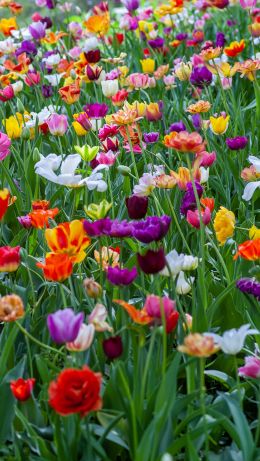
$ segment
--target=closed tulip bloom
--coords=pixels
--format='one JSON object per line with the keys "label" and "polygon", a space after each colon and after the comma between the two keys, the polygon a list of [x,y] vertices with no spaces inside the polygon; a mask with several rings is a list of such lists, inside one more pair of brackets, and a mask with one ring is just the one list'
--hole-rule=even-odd
{"label": "closed tulip bloom", "polygon": [[158,133],[160,132],[152,132],[148,133],[144,133],[144,139],[145,143],[150,144],[156,143],[159,139],[160,134]]}
{"label": "closed tulip bloom", "polygon": [[23,378],[19,378],[16,380],[12,380],[10,383],[10,388],[13,395],[17,400],[21,401],[25,401],[29,399],[32,393],[36,380],[33,378],[29,378],[25,380]]}
{"label": "closed tulip bloom", "polygon": [[102,90],[104,96],[110,98],[116,94],[118,92],[119,88],[118,80],[117,79],[115,80],[105,80],[101,82],[101,86]]}
{"label": "closed tulip bloom", "polygon": [[108,281],[114,285],[120,285],[125,286],[129,285],[135,280],[138,275],[138,273],[136,267],[134,267],[130,270],[126,268],[122,269],[118,267],[113,267],[109,266],[107,270],[107,277]]}
{"label": "closed tulip bloom", "polygon": [[20,264],[20,246],[13,247],[7,246],[2,246],[4,247],[0,247],[0,272],[13,272],[17,270]]}
{"label": "closed tulip bloom", "polygon": [[3,218],[7,210],[10,197],[10,193],[8,189],[4,188],[6,189],[0,190],[0,221]]}
{"label": "closed tulip bloom", "polygon": [[45,260],[45,264],[40,262],[35,265],[43,270],[44,275],[47,280],[58,282],[62,282],[68,278],[71,274],[73,270],[73,265],[70,257],[66,254],[61,254],[47,253]]}
{"label": "closed tulip bloom", "polygon": [[80,328],[79,332],[75,340],[71,342],[67,342],[66,344],[66,348],[70,351],[75,352],[79,352],[83,351],[88,350],[93,342],[95,333],[95,329],[94,325],[90,324],[91,325],[87,325],[83,323]]}
{"label": "closed tulip bloom", "polygon": [[165,267],[166,263],[165,255],[164,252],[163,248],[158,249],[160,250],[149,250],[143,255],[142,255],[138,253],[137,255],[138,263],[142,271],[147,274],[154,274],[159,272]]}
{"label": "closed tulip bloom", "polygon": [[47,121],[47,122],[50,133],[55,136],[63,136],[66,132],[68,128],[68,121],[66,116],[64,115],[59,115],[55,113],[52,113]]}
{"label": "closed tulip bloom", "polygon": [[145,59],[141,60],[140,61],[142,68],[142,72],[145,73],[153,73],[155,69],[155,60],[150,58]]}
{"label": "closed tulip bloom", "polygon": [[[189,224],[198,229],[200,228],[200,215],[198,210],[192,211],[193,210],[188,210],[186,217],[187,220]],[[211,217],[211,213],[209,208],[207,207],[204,209],[200,209],[202,223],[206,226],[207,225],[210,223]]]}
{"label": "closed tulip bloom", "polygon": [[23,317],[25,312],[24,311],[24,305],[22,299],[18,296],[14,294],[10,294],[12,295],[7,295],[0,298],[0,321],[3,322],[10,322],[15,321]]}
{"label": "closed tulip bloom", "polygon": [[146,215],[148,207],[148,197],[144,197],[135,195],[131,195],[133,196],[126,198],[126,205],[128,213],[130,219],[142,219]]}
{"label": "closed tulip bloom", "polygon": [[10,153],[11,140],[9,138],[5,133],[0,132],[0,161],[4,160]]}
{"label": "closed tulip bloom", "polygon": [[90,297],[95,299],[100,297],[102,294],[102,288],[100,284],[96,282],[93,278],[87,278],[83,281],[83,285],[87,295]]}
{"label": "closed tulip bloom", "polygon": [[47,324],[51,337],[53,341],[59,344],[74,341],[77,337],[84,319],[84,313],[80,312],[79,314],[75,314],[71,308],[67,308],[59,310],[54,313],[47,316]]}
{"label": "closed tulip bloom", "polygon": [[108,318],[108,313],[104,305],[100,303],[97,303],[88,318],[88,323],[93,325],[95,327],[95,331],[102,332],[108,331],[111,332],[113,331],[112,327],[106,322],[107,316]]}
{"label": "closed tulip bloom", "polygon": [[237,287],[241,292],[253,295],[256,299],[260,300],[260,282],[257,281],[257,280],[250,278],[242,278],[236,282],[236,285]]}
{"label": "closed tulip bloom", "polygon": [[28,28],[31,35],[35,40],[38,40],[44,38],[46,34],[46,24],[42,23],[41,21],[37,21],[37,22],[32,23]]}
{"label": "closed tulip bloom", "polygon": [[168,318],[172,312],[176,309],[176,303],[168,297],[167,296],[161,297],[154,295],[147,295],[145,303],[144,308],[148,315],[152,317],[156,317],[160,319],[161,319],[163,315]]}
{"label": "closed tulip bloom", "polygon": [[260,359],[259,357],[251,356],[247,356],[249,357],[245,357],[245,364],[244,366],[239,368],[238,370],[239,372],[239,376],[241,376],[245,378],[253,378],[255,379],[260,378]]}
{"label": "closed tulip bloom", "polygon": [[218,242],[222,245],[227,241],[227,239],[233,236],[235,228],[235,216],[233,212],[229,210],[224,207],[220,207],[220,209],[216,214],[214,221],[214,228]]}
{"label": "closed tulip bloom", "polygon": [[15,95],[14,90],[12,85],[9,85],[4,88],[5,89],[0,90],[0,101],[5,102],[13,98],[14,98]]}
{"label": "closed tulip bloom", "polygon": [[114,336],[116,337],[111,337],[103,341],[103,349],[105,354],[108,358],[112,360],[122,355],[123,351],[123,347],[122,340],[120,336]]}

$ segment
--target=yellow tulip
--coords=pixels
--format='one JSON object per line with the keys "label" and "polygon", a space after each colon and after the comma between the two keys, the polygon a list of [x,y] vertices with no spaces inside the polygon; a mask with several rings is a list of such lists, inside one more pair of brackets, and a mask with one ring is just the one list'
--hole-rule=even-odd
{"label": "yellow tulip", "polygon": [[155,69],[155,60],[150,58],[148,58],[146,59],[140,60],[140,61],[142,68],[143,73],[153,73]]}
{"label": "yellow tulip", "polygon": [[213,133],[217,135],[220,135],[225,133],[228,127],[228,125],[230,117],[229,115],[225,116],[225,117],[221,115],[222,116],[216,117],[211,116],[210,119],[210,128]]}

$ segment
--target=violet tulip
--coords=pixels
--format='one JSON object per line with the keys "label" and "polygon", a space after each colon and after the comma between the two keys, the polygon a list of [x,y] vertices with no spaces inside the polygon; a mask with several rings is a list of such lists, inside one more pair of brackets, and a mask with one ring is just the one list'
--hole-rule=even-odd
{"label": "violet tulip", "polygon": [[227,138],[226,141],[227,146],[232,150],[240,150],[245,148],[248,142],[248,141],[247,137],[243,136],[236,136],[238,137],[231,138]]}
{"label": "violet tulip", "polygon": [[[187,189],[184,196],[182,200],[180,211],[182,215],[187,215],[188,210],[195,210],[197,207],[196,202],[196,198],[194,193],[193,186],[192,182],[188,182],[186,186]],[[200,184],[199,182],[195,181],[195,185],[199,199],[201,197],[203,192],[203,188]]]}
{"label": "violet tulip", "polygon": [[4,160],[10,153],[11,140],[9,138],[4,132],[3,134],[0,130],[0,161]]}
{"label": "violet tulip", "polygon": [[45,37],[46,33],[46,25],[41,22],[42,21],[38,21],[33,23],[28,27],[28,28],[31,35],[35,40],[39,40]]}
{"label": "violet tulip", "polygon": [[237,287],[241,292],[253,295],[256,299],[260,300],[260,282],[252,278],[242,278],[236,282],[236,285]]}
{"label": "violet tulip", "polygon": [[132,226],[132,234],[135,238],[143,243],[150,243],[153,241],[158,241],[162,239],[167,233],[171,222],[171,218],[165,214],[164,216],[160,217],[155,216],[151,217],[147,217],[145,220],[133,223]]}
{"label": "violet tulip", "polygon": [[113,267],[109,266],[107,270],[107,277],[108,281],[114,285],[118,285],[116,286],[122,285],[124,286],[129,285],[135,280],[138,275],[138,273],[136,267],[134,267],[130,270],[126,268],[122,269],[118,267]]}
{"label": "violet tulip", "polygon": [[211,84],[212,80],[212,74],[206,66],[198,66],[193,69],[191,74],[190,77],[190,82],[195,86],[202,88]]}
{"label": "violet tulip", "polygon": [[61,309],[52,314],[47,315],[47,324],[51,337],[53,341],[59,344],[74,341],[77,337],[84,319],[84,313],[80,312],[79,314],[75,314],[71,308],[67,308],[65,309]]}

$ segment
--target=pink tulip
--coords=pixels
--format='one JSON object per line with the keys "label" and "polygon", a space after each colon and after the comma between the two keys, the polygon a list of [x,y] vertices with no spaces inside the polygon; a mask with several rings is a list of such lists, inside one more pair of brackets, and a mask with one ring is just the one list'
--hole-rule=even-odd
{"label": "pink tulip", "polygon": [[199,166],[206,167],[210,167],[216,160],[216,152],[214,151],[210,153],[205,151],[203,151],[196,156],[196,164],[198,160],[199,162]]}
{"label": "pink tulip", "polygon": [[2,90],[0,90],[0,101],[5,102],[11,99],[15,96],[14,90],[12,86],[13,85],[8,85]]}
{"label": "pink tulip", "polygon": [[[189,210],[186,217],[188,222],[194,227],[199,229],[200,227],[200,219],[199,212],[200,211],[196,210],[195,211]],[[205,210],[201,210],[202,220],[203,224],[205,225],[209,224],[209,223],[211,219],[211,213],[209,208],[207,207],[206,206]]]}
{"label": "pink tulip", "polygon": [[161,312],[164,311],[165,315],[167,319],[170,315],[175,309],[175,301],[172,300],[166,296],[162,298],[158,296],[154,295],[147,295],[145,303],[144,308],[148,315],[152,317],[160,318],[162,317]]}
{"label": "pink tulip", "polygon": [[63,136],[67,130],[68,128],[68,124],[67,117],[64,115],[59,115],[55,113],[54,113],[48,118],[47,123],[50,133],[55,136]]}
{"label": "pink tulip", "polygon": [[247,9],[245,8],[250,8],[250,9],[255,7],[257,2],[257,0],[240,0],[240,4],[242,8]]}
{"label": "pink tulip", "polygon": [[9,149],[11,145],[11,141],[7,135],[1,132],[0,133],[0,161],[4,160],[10,153],[10,149]]}
{"label": "pink tulip", "polygon": [[253,356],[247,356],[249,357],[245,357],[245,364],[244,366],[239,368],[239,376],[247,377],[252,378],[260,378],[260,358]]}

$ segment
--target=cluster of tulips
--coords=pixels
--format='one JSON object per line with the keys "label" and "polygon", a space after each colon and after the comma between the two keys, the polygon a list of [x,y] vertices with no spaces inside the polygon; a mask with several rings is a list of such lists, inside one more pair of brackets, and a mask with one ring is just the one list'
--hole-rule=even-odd
{"label": "cluster of tulips", "polygon": [[227,460],[260,461],[260,317],[260,227],[259,223],[260,171],[259,144],[260,90],[258,72],[260,68],[260,9],[257,0],[170,0],[166,2],[131,0],[103,2],[91,7],[61,0],[36,0],[28,5],[10,0],[0,0],[0,216],[1,226],[0,261],[0,407],[4,425],[0,432],[0,459],[50,460],[117,460],[150,461],[196,460],[214,461]]}

